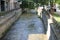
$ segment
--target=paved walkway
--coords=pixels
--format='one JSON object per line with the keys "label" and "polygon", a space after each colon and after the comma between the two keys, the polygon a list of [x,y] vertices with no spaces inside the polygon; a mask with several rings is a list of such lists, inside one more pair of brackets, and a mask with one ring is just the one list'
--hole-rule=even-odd
{"label": "paved walkway", "polygon": [[[31,14],[25,14],[21,15],[20,19],[13,25],[11,29],[7,34],[2,40],[28,40],[29,35],[32,34],[44,34],[44,29],[43,24],[41,20],[42,19],[39,19],[37,15]],[[36,40],[38,40],[37,38]]]}

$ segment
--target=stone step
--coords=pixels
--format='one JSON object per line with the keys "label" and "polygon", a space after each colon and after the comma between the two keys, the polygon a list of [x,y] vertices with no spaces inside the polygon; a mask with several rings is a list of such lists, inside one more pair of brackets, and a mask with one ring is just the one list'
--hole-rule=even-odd
{"label": "stone step", "polygon": [[28,40],[48,40],[47,35],[45,34],[31,34],[28,36]]}

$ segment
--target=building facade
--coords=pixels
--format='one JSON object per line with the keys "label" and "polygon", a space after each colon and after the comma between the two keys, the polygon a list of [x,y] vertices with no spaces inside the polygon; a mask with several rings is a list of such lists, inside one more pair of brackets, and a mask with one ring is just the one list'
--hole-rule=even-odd
{"label": "building facade", "polygon": [[6,11],[14,9],[19,7],[19,4],[17,0],[0,0],[0,13],[2,11]]}

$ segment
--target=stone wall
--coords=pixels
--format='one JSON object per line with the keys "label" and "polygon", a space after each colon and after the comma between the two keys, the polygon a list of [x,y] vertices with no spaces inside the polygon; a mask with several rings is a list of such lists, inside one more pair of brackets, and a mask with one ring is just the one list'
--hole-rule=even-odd
{"label": "stone wall", "polygon": [[51,27],[54,32],[56,36],[57,40],[60,40],[60,26],[58,22],[53,18],[53,25],[51,25]]}
{"label": "stone wall", "polygon": [[[58,40],[58,37],[57,37],[58,35],[55,34],[58,33],[56,31],[59,31],[55,29],[55,26],[57,23],[54,23],[57,22],[55,20],[53,21],[51,16],[52,16],[51,14],[47,15],[46,12],[44,12],[42,13],[42,17],[41,17],[45,28],[45,31],[48,38],[48,40]],[[50,15],[50,17],[49,16]],[[55,22],[54,22],[55,21]]]}
{"label": "stone wall", "polygon": [[[3,11],[7,11],[17,8],[19,8],[19,4],[17,0],[0,0],[0,12]],[[1,6],[2,6],[2,7],[1,8]]]}
{"label": "stone wall", "polygon": [[10,28],[13,23],[20,17],[21,13],[21,9],[17,9],[19,10],[15,10],[12,12],[8,12],[12,14],[9,14],[9,17],[8,15],[1,19],[0,22],[0,38],[4,35],[6,31]]}
{"label": "stone wall", "polygon": [[1,0],[0,2],[0,13],[1,11]]}

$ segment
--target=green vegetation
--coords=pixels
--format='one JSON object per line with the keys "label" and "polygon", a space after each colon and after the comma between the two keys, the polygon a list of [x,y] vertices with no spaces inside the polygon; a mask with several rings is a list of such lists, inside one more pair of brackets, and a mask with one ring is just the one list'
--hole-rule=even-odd
{"label": "green vegetation", "polygon": [[32,9],[36,8],[35,7],[33,2],[28,2],[28,8]]}
{"label": "green vegetation", "polygon": [[55,15],[53,15],[55,19],[59,24],[60,22],[60,15],[59,15],[55,13],[53,14]]}
{"label": "green vegetation", "polygon": [[60,4],[60,0],[56,0],[56,3]]}
{"label": "green vegetation", "polygon": [[28,8],[33,9],[34,7],[35,9],[34,4],[33,2],[23,1],[21,5],[19,6],[22,8]]}
{"label": "green vegetation", "polygon": [[45,5],[49,3],[49,0],[33,0],[33,2],[38,3],[42,4],[40,5]]}
{"label": "green vegetation", "polygon": [[[25,1],[34,3],[38,5],[38,4],[45,5],[49,3],[49,0],[19,0],[21,1]],[[34,5],[34,4],[33,3],[33,5]],[[31,7],[31,6],[30,5],[30,7]]]}

